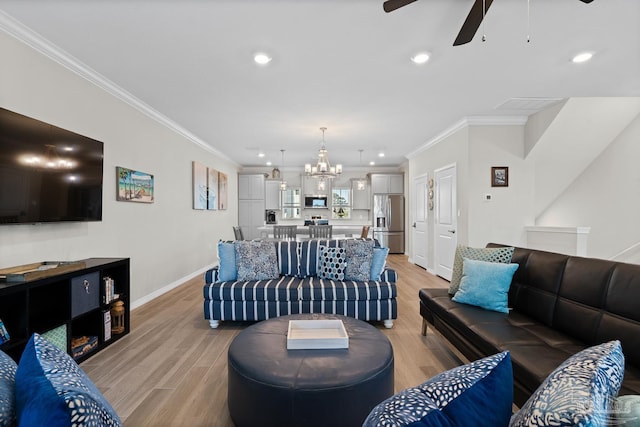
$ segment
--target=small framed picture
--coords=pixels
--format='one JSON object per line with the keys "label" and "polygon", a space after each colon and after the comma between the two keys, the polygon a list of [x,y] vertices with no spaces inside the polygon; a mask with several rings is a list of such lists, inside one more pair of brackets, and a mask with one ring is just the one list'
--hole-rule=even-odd
{"label": "small framed picture", "polygon": [[491,167],[491,187],[508,187],[509,181],[509,168],[504,166],[500,166],[496,167]]}

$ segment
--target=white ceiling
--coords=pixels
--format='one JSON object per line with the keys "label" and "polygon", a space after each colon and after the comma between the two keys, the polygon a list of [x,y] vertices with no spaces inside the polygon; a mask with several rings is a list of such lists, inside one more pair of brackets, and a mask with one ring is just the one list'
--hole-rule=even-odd
{"label": "white ceiling", "polygon": [[[515,98],[560,98],[590,96],[640,96],[640,0],[594,0],[590,5],[577,0],[530,0],[530,44],[527,40],[527,0],[496,0],[485,18],[486,43],[481,41],[482,26],[471,44],[455,47],[451,46],[474,0],[421,0],[387,15],[378,0],[0,0],[0,9],[72,57],[242,166],[261,165],[268,159],[280,166],[282,148],[285,152],[285,165],[300,165],[313,159],[321,138],[320,126],[327,126],[326,141],[332,163],[343,163],[346,167],[360,165],[358,149],[363,149],[362,165],[373,159],[381,166],[400,165],[407,156],[468,116],[495,116],[495,120],[532,113],[530,102],[509,102],[514,108],[497,107]],[[569,59],[580,51],[591,51],[596,54],[590,63],[575,65]],[[421,49],[431,52],[431,61],[420,67],[408,59]],[[256,66],[251,57],[258,51],[268,52],[274,59],[268,66]],[[257,157],[259,149],[268,154],[263,160]],[[376,154],[382,149],[387,155],[381,159]]]}

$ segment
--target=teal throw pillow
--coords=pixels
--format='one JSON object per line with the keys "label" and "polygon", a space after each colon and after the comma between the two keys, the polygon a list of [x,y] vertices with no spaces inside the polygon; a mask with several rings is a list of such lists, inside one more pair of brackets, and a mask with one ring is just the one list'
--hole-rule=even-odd
{"label": "teal throw pillow", "polygon": [[624,358],[620,342],[616,340],[585,349],[569,358],[551,373],[511,420],[510,427],[574,426],[589,427],[608,426],[608,418],[624,376]]}
{"label": "teal throw pillow", "polygon": [[453,295],[457,292],[462,276],[463,260],[464,258],[482,261],[506,263],[510,263],[515,249],[514,247],[490,248],[476,248],[459,245],[456,249],[449,290],[449,294]]}
{"label": "teal throw pillow", "polygon": [[234,242],[219,241],[218,246],[218,256],[219,260],[218,275],[218,281],[222,282],[227,281],[233,281],[237,279],[236,255]]}
{"label": "teal throw pillow", "polygon": [[509,352],[505,351],[444,372],[418,386],[404,390],[379,404],[371,411],[362,427],[397,426],[486,427],[494,427],[507,426],[512,413],[513,387],[512,365]]}
{"label": "teal throw pillow", "polygon": [[461,303],[472,305],[499,312],[508,313],[508,293],[513,275],[518,268],[518,264],[513,264],[493,263],[489,262],[464,259],[463,264],[463,275],[461,280],[459,289],[451,300]]}
{"label": "teal throw pillow", "polygon": [[18,425],[57,427],[122,426],[122,422],[114,410],[87,376],[69,355],[37,334],[33,334],[27,344],[20,359],[16,374],[16,410]]}
{"label": "teal throw pillow", "polygon": [[15,380],[17,365],[13,359],[0,350],[0,427],[7,427],[15,425]]}
{"label": "teal throw pillow", "polygon": [[377,281],[381,280],[381,275],[384,270],[386,263],[386,259],[389,252],[389,248],[383,247],[373,247],[373,255],[370,274],[370,280]]}

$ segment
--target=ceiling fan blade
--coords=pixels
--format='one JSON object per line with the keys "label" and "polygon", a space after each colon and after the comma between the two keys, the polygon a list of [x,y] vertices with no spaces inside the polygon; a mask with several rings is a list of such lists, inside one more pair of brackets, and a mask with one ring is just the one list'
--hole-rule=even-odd
{"label": "ceiling fan blade", "polygon": [[[484,16],[494,0],[476,0],[471,9],[460,31],[453,44],[455,46],[456,46],[468,43],[472,40],[474,36],[481,24]],[[485,10],[483,15],[483,1],[485,6]]]}
{"label": "ceiling fan blade", "polygon": [[594,0],[580,0],[584,3],[588,3],[587,4],[592,2]]}
{"label": "ceiling fan blade", "polygon": [[383,7],[384,11],[388,13],[402,7],[414,2],[418,0],[388,0],[383,3]]}

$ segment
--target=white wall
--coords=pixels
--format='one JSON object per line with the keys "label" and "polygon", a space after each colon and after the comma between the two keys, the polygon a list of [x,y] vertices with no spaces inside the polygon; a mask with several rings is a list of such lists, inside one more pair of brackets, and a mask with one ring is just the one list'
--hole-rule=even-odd
{"label": "white wall", "polygon": [[[103,222],[92,223],[0,226],[0,267],[4,267],[48,260],[75,260],[90,257],[131,257],[131,295],[134,307],[197,274],[216,262],[216,241],[232,238],[232,226],[237,223],[237,169],[234,164],[206,151],[184,137],[53,61],[0,31],[0,51],[3,57],[0,72],[0,106],[104,142]],[[192,179],[191,164],[195,160],[226,173],[229,178],[229,209],[225,211],[196,211],[192,209]],[[115,201],[116,187],[115,166],[121,166],[153,174],[155,179],[155,204],[144,204]]]}
{"label": "white wall", "polygon": [[[481,247],[490,242],[495,242],[522,246],[526,243],[525,225],[532,225],[534,220],[532,208],[533,194],[532,169],[524,160],[524,127],[520,125],[466,125],[409,159],[409,181],[426,173],[430,177],[434,177],[434,171],[448,165],[455,164],[457,173],[457,202],[459,213],[456,233],[459,244]],[[491,186],[491,166],[509,166],[509,186],[505,188]],[[434,218],[433,211],[428,211],[428,235],[427,260],[430,270],[434,265]],[[484,202],[484,194],[491,194],[492,202]],[[410,242],[410,253],[414,242]]]}
{"label": "white wall", "polygon": [[592,164],[566,188],[558,198],[538,217],[536,225],[543,226],[591,226],[587,247],[587,255],[591,257],[609,258],[640,242],[640,225],[638,221],[640,217],[640,169],[638,165],[640,158],[640,116],[637,116]]}

